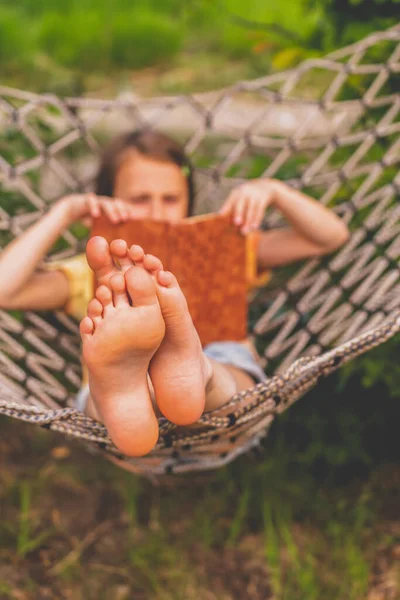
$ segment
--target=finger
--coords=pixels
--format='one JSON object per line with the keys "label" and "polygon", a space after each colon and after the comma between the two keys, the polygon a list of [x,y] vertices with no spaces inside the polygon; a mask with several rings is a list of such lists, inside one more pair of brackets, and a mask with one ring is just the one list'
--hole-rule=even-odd
{"label": "finger", "polygon": [[98,196],[99,201],[103,202],[104,204],[111,205],[117,214],[121,216],[124,214],[128,214],[131,206],[129,202],[118,197]]}
{"label": "finger", "polygon": [[116,199],[113,202],[116,209],[122,221],[127,221],[129,217],[127,208],[126,204],[122,200]]}
{"label": "finger", "polygon": [[131,203],[121,199],[116,199],[114,201],[118,207],[121,215],[121,218],[126,221],[133,219],[135,216],[135,211],[134,207]]}
{"label": "finger", "polygon": [[104,199],[100,201],[102,209],[111,222],[115,224],[119,223],[120,219],[113,205],[113,201],[109,199],[104,201]]}
{"label": "finger", "polygon": [[99,203],[95,194],[86,194],[86,203],[87,201],[89,207],[90,213],[93,218],[100,217],[101,213],[101,209],[100,208]]}
{"label": "finger", "polygon": [[250,229],[250,219],[253,215],[254,209],[258,199],[256,194],[254,192],[250,192],[246,197],[247,199],[243,216],[243,224],[241,230],[244,234],[248,233]]}
{"label": "finger", "polygon": [[267,198],[263,198],[263,201],[259,203],[258,207],[253,220],[252,225],[254,229],[258,229],[261,225],[265,215],[267,209],[270,203],[270,199],[268,196]]}
{"label": "finger", "polygon": [[118,201],[114,199],[109,199],[107,204],[110,206],[113,213],[118,220],[118,222],[119,222],[123,220],[120,205]]}
{"label": "finger", "polygon": [[261,194],[257,193],[258,194],[253,194],[249,203],[246,218],[246,233],[255,229],[257,229],[261,222],[262,216],[264,213],[266,202],[265,196]]}
{"label": "finger", "polygon": [[235,225],[239,226],[243,225],[245,221],[246,207],[248,200],[247,196],[243,193],[239,193],[235,202],[233,211],[234,211],[233,217]]}

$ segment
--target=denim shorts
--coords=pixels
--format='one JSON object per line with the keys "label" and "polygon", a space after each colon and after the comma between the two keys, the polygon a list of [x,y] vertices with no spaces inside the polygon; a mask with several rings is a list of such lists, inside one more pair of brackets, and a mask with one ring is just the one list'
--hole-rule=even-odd
{"label": "denim shorts", "polygon": [[[258,363],[248,348],[242,344],[234,341],[224,341],[222,342],[214,342],[207,345],[203,348],[204,354],[222,364],[228,364],[238,368],[246,372],[258,383],[265,381],[267,378],[262,368]],[[80,389],[75,399],[75,407],[84,413],[86,406],[89,395],[89,386],[87,385]]]}
{"label": "denim shorts", "polygon": [[258,363],[248,348],[239,342],[231,341],[224,341],[220,342],[214,342],[207,345],[203,348],[204,354],[220,363],[232,365],[246,372],[258,383],[265,381],[267,378],[262,368]]}

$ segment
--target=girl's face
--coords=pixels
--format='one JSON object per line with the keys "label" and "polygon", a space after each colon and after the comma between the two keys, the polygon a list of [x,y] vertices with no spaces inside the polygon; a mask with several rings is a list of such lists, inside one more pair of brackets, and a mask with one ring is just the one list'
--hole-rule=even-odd
{"label": "girl's face", "polygon": [[129,203],[134,208],[137,219],[148,219],[176,222],[186,217],[189,203],[187,181],[179,166],[171,162],[158,161],[132,150],[128,151],[116,174],[114,190],[114,196]]}

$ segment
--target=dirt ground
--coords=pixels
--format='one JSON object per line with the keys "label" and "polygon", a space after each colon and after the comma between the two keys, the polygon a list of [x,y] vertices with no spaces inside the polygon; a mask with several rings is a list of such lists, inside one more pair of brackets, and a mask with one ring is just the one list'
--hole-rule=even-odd
{"label": "dirt ground", "polygon": [[[397,600],[400,596],[399,574],[397,567],[400,562],[400,465],[395,463],[372,470],[366,479],[352,481],[336,490],[330,485],[298,486],[289,469],[279,477],[265,457],[244,456],[231,467],[212,474],[164,480],[157,486],[127,474],[75,443],[68,443],[60,436],[3,418],[0,423],[0,598],[20,600],[63,599],[86,600],[165,600],[298,600],[310,599],[371,600]],[[269,482],[268,503],[265,494],[265,481]]]}

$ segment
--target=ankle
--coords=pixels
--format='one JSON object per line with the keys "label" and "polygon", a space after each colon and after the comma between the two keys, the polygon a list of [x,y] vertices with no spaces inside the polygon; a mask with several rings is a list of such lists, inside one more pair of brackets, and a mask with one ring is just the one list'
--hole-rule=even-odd
{"label": "ankle", "polygon": [[218,363],[218,362],[211,359],[211,363],[213,368],[213,373],[206,388],[206,399],[205,412],[219,408],[231,399],[238,391],[235,379],[225,364]]}
{"label": "ankle", "polygon": [[203,372],[205,384],[205,392],[208,393],[213,389],[214,385],[214,369],[212,363],[208,357],[203,353],[202,358],[203,356]]}

